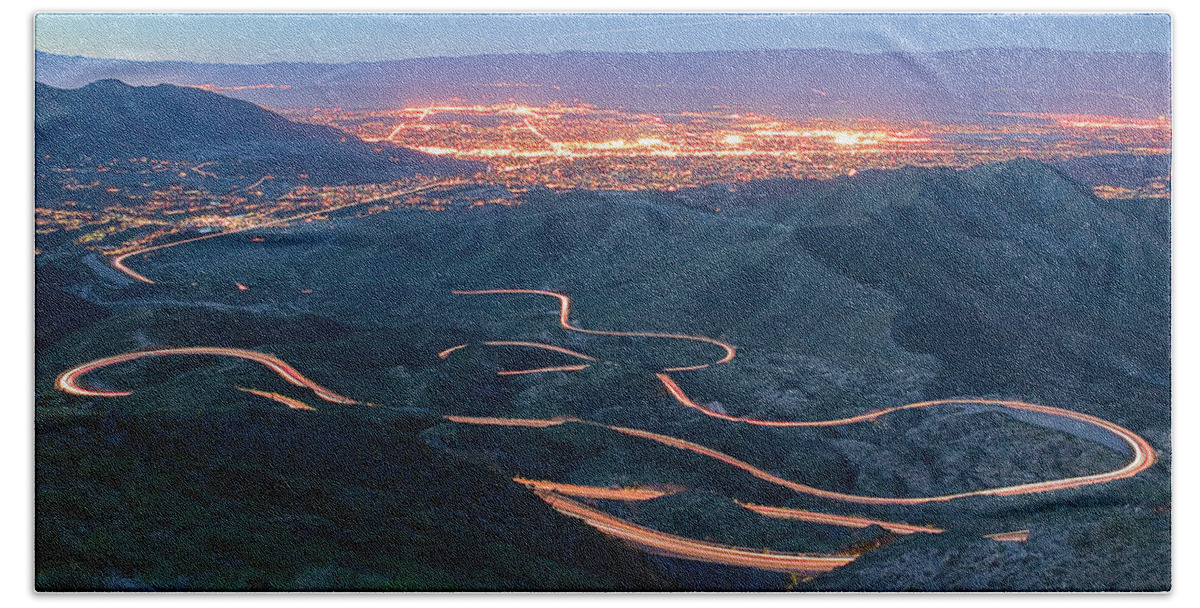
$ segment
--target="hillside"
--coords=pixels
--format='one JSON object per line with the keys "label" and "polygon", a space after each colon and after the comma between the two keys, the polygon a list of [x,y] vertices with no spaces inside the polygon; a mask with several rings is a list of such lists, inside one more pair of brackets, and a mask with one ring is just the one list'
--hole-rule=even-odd
{"label": "hillside", "polygon": [[[905,537],[803,588],[908,589],[1164,589],[1170,586],[1170,244],[1163,200],[1108,201],[1047,164],[1018,161],[966,170],[918,169],[867,172],[827,182],[782,180],[671,192],[527,192],[518,207],[393,212],[350,221],[272,228],[155,252],[130,263],[158,284],[118,285],[81,263],[61,257],[40,262],[39,275],[56,277],[53,288],[106,309],[85,326],[52,324],[38,359],[39,440],[58,455],[50,479],[71,479],[74,429],[49,422],[72,411],[93,419],[154,417],[156,411],[220,411],[246,430],[262,423],[228,411],[269,406],[232,388],[237,382],[287,392],[288,384],[262,370],[175,360],[114,367],[96,376],[110,386],[137,388],[129,399],[86,400],[52,390],[54,375],[85,360],[154,345],[222,345],[273,352],[338,391],[378,404],[379,416],[416,416],[410,440],[423,446],[414,466],[440,466],[442,457],[480,466],[493,484],[513,475],[611,488],[650,483],[687,489],[646,504],[603,507],[640,525],[718,542],[784,551],[826,551],[885,539],[881,532],[760,519],[735,506],[730,499],[944,526],[953,533]],[[501,287],[552,290],[570,295],[572,320],[584,328],[705,335],[737,346],[737,357],[725,364],[672,374],[688,394],[714,411],[761,419],[818,421],[926,399],[975,396],[1026,400],[1102,417],[1142,435],[1158,451],[1159,463],[1133,478],[1069,490],[911,506],[848,504],[797,493],[702,456],[591,425],[568,424],[542,429],[475,426],[442,422],[440,416],[572,417],[687,439],[769,470],[772,474],[833,491],[880,496],[924,496],[1095,473],[1121,466],[1126,454],[1084,432],[985,409],[955,408],[898,412],[869,423],[821,428],[765,428],[719,420],[680,405],[655,377],[656,370],[708,359],[711,345],[563,331],[553,299],[534,295],[454,295],[450,291]],[[787,577],[687,566],[666,558],[650,558],[657,576],[678,587],[696,589],[735,579],[752,588],[783,589]],[[497,340],[542,342],[585,353],[599,361],[580,371],[502,376],[497,371],[562,365],[563,354],[482,344]],[[322,448],[273,432],[253,445],[306,461]],[[302,419],[341,429],[342,406],[323,405]],[[530,513],[512,496],[493,502],[488,518]],[[996,543],[981,534],[1029,528],[1030,544]],[[65,525],[62,556],[88,535]],[[463,493],[460,485],[435,483],[422,491]],[[120,485],[111,478],[88,491],[102,496]],[[73,509],[86,499],[62,493],[54,498]],[[319,511],[323,503],[302,498],[295,508]],[[443,359],[436,354],[461,343],[469,346]],[[296,415],[275,408],[278,426]],[[164,431],[157,443],[183,440]],[[549,551],[534,541],[520,551]]]}
{"label": "hillside", "polygon": [[[141,157],[212,164],[209,172],[219,175],[218,180],[245,185],[271,173],[278,181],[273,185],[303,181],[311,185],[383,182],[420,173],[430,174],[453,173],[476,168],[472,164],[440,159],[386,143],[377,149],[333,128],[292,122],[254,104],[194,88],[169,85],[129,86],[117,80],[101,80],[76,89],[59,89],[37,82],[35,90],[35,141],[39,174],[51,167],[69,167],[82,163]],[[172,175],[148,177],[155,180],[172,179]]]}

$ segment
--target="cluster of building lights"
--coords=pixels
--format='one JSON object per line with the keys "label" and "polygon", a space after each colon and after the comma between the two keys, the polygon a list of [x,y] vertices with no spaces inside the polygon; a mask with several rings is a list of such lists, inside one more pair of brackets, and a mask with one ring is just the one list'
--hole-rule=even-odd
{"label": "cluster of building lights", "polygon": [[[432,105],[376,111],[353,111],[330,107],[286,112],[293,119],[335,126],[383,148],[390,142],[430,154],[484,162],[489,168],[469,178],[475,184],[502,187],[487,195],[468,194],[463,198],[426,195],[374,205],[357,213],[371,214],[399,206],[435,210],[516,204],[514,194],[533,186],[564,189],[664,190],[781,177],[825,179],[854,174],[861,170],[921,166],[963,168],[1021,157],[1057,162],[1081,156],[1116,153],[1168,154],[1172,145],[1170,117],[1141,118],[1041,113],[996,113],[998,121],[986,124],[888,123],[880,121],[795,120],[726,110],[664,114],[636,113],[581,104],[538,107],[510,103],[495,105]],[[107,197],[101,206],[63,201],[36,210],[37,233],[81,230],[76,243],[107,253],[116,253],[197,231],[238,229],[274,216],[321,210],[377,196],[398,183],[315,188],[300,187],[272,201],[255,188],[273,175],[221,196],[197,186],[133,187],[119,175],[177,173],[181,179],[214,178],[221,166],[133,157],[77,166],[51,166],[68,196]],[[1094,193],[1105,198],[1170,198],[1169,176],[1158,176],[1137,189],[1098,185]]]}
{"label": "cluster of building lights", "polygon": [[906,166],[943,166],[962,168],[1020,157],[1056,162],[1079,156],[1110,153],[1169,153],[1171,133],[1169,118],[1140,119],[1102,116],[1031,113],[998,113],[995,124],[900,123],[872,120],[795,120],[723,108],[707,112],[641,113],[585,105],[550,104],[542,107],[511,103],[490,105],[435,104],[382,111],[350,111],[318,108],[290,112],[292,118],[338,127],[371,142],[390,142],[430,154],[486,162],[494,169],[486,180],[507,185],[535,184],[555,188],[656,189],[781,177],[826,179],[871,168],[889,169]]}

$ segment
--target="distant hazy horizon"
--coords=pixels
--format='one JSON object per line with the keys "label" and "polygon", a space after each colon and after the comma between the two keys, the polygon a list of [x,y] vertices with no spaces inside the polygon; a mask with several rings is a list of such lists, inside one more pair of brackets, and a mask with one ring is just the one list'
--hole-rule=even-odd
{"label": "distant hazy horizon", "polygon": [[[332,66],[387,62],[392,61],[412,61],[446,59],[468,59],[474,57],[588,54],[644,54],[661,55],[705,53],[804,52],[833,52],[857,55],[879,55],[896,52],[883,50],[873,51],[850,51],[825,47],[807,47],[803,48],[789,48],[687,51],[611,51],[589,50],[539,51],[521,51],[506,53],[484,53],[448,56],[431,56],[342,61],[273,61],[258,63],[249,63],[229,61],[194,61],[170,59],[133,59],[116,57],[61,53],[35,49],[35,52],[50,55],[100,61],[123,61],[149,63],[160,62],[190,63],[203,65],[264,66],[289,63]],[[914,53],[943,53],[996,50],[1001,51],[1049,51],[1069,53],[1105,53],[1128,54],[1169,55],[1171,51],[1126,51],[1120,50],[1092,51],[1065,49],[1053,49],[1046,47],[998,47],[955,49],[920,51],[910,51]]]}
{"label": "distant hazy horizon", "polygon": [[241,64],[284,62],[342,63],[479,55],[578,52],[684,52],[824,49],[856,53],[953,51],[983,48],[1042,48],[1069,52],[1171,52],[1171,18],[1166,13],[1119,13],[891,14],[887,13],[743,14],[345,14],[88,14],[46,13],[36,16],[35,49],[48,53],[103,59]]}

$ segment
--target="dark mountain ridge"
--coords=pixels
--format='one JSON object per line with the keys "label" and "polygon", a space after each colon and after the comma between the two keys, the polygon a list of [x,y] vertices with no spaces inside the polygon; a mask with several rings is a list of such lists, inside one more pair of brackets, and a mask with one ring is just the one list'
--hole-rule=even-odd
{"label": "dark mountain ridge", "polygon": [[1077,181],[1090,185],[1107,185],[1134,188],[1144,185],[1146,181],[1171,175],[1171,155],[1142,155],[1110,154],[1105,155],[1077,157],[1061,163],[1056,163],[1055,167]]}
{"label": "dark mountain ridge", "polygon": [[[525,103],[578,100],[608,107],[619,106],[648,111],[705,110],[720,104],[801,116],[953,119],[982,117],[988,110],[1095,113],[1148,117],[1171,113],[1170,55],[1159,53],[1093,53],[1030,49],[981,49],[927,53],[901,52],[862,54],[823,49],[678,53],[621,53],[575,52],[426,58],[346,64],[276,63],[255,65],[133,61],[36,54],[36,80],[58,86],[79,86],[98,79],[118,77],[133,83],[213,84],[217,86],[277,85],[273,87],[233,91],[229,94],[272,107],[338,106],[354,108],[394,107],[398,102],[428,103],[457,97],[488,103],[513,100]],[[499,86],[518,82],[528,87]]]}
{"label": "dark mountain ridge", "polygon": [[378,149],[345,133],[329,127],[292,122],[254,104],[194,88],[163,84],[152,86],[133,86],[107,78],[77,89],[60,89],[37,82],[35,89],[35,139],[39,169],[44,166],[70,166],[91,159],[99,161],[137,157],[217,163],[214,173],[228,175],[232,171],[248,176],[251,181],[270,173],[283,182],[304,173],[312,185],[390,181],[418,173],[433,174],[457,172],[473,168],[471,164],[444,160],[385,143]]}

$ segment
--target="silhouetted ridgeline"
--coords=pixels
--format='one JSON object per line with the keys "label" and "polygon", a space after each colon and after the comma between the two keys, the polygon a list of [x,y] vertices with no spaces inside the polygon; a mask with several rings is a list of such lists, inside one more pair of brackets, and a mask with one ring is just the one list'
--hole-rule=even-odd
{"label": "silhouetted ridgeline", "polygon": [[474,164],[441,159],[389,144],[380,144],[380,151],[348,134],[329,127],[292,122],[254,104],[194,88],[169,85],[129,86],[117,80],[101,80],[77,89],[60,89],[37,82],[35,92],[35,138],[38,167],[74,165],[90,158],[97,162],[141,157],[214,163],[208,170],[226,181],[241,175],[247,184],[271,173],[279,183],[297,183],[299,174],[307,175],[303,182],[313,185],[385,182],[416,174],[452,173],[475,169]]}
{"label": "silhouetted ridgeline", "polygon": [[[495,104],[513,99],[525,103],[578,100],[598,105],[650,111],[706,110],[718,104],[800,116],[951,120],[980,118],[985,111],[1068,112],[1150,117],[1171,113],[1170,55],[1161,53],[1091,53],[1030,49],[983,49],[930,53],[888,53],[860,54],[823,49],[683,53],[612,53],[576,52],[449,57],[343,64],[285,63],[246,65],[152,62],[84,58],[36,53],[36,80],[58,86],[78,86],[103,78],[119,78],[135,84],[211,84],[222,86],[273,84],[277,87],[230,92],[234,96],[279,108],[313,107],[390,108],[407,100],[422,104],[458,97]],[[535,86],[497,86],[516,82]]]}

